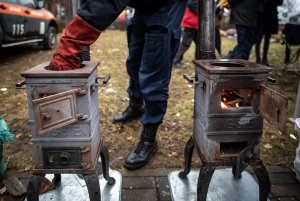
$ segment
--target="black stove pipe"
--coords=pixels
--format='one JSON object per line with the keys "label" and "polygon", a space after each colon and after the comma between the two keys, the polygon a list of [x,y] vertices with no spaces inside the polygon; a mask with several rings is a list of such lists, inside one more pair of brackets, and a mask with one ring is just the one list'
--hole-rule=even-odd
{"label": "black stove pipe", "polygon": [[198,5],[198,23],[199,27],[198,32],[198,38],[196,52],[196,59],[214,59],[216,58],[215,49],[215,0],[199,0]]}

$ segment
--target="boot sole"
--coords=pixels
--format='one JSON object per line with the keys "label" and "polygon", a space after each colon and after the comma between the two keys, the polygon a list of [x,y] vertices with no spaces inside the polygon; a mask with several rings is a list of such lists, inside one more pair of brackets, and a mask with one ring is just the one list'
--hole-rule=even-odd
{"label": "boot sole", "polygon": [[138,114],[135,116],[130,117],[124,120],[116,121],[118,120],[113,119],[112,122],[113,124],[120,123],[125,123],[135,120],[139,119],[142,115],[143,115],[144,111],[142,112],[139,114]]}
{"label": "boot sole", "polygon": [[122,121],[121,119],[121,121],[117,121],[113,119],[112,122],[114,124],[121,123],[125,123],[135,120],[139,119],[141,116],[141,115],[137,116],[128,118],[127,119]]}
{"label": "boot sole", "polygon": [[149,157],[150,158],[143,163],[142,163],[135,165],[127,164],[125,161],[124,166],[127,170],[135,170],[139,169],[143,167],[147,164],[148,164],[152,157],[158,150],[158,146],[156,146],[156,147],[152,153]]}

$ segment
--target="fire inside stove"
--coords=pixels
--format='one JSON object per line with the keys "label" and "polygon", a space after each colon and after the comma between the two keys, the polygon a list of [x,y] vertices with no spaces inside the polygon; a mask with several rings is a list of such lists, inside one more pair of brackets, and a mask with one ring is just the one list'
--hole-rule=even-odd
{"label": "fire inside stove", "polygon": [[223,89],[221,93],[221,106],[222,108],[239,107],[249,107],[253,104],[251,104],[253,97],[253,93],[251,89]]}

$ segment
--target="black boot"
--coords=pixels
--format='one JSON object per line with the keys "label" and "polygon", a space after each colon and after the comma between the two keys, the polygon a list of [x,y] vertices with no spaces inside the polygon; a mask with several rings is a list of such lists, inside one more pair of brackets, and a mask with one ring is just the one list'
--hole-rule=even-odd
{"label": "black boot", "polygon": [[112,122],[115,123],[124,123],[131,120],[139,118],[144,112],[144,102],[142,97],[138,98],[134,97],[130,97],[129,106],[120,114],[114,117]]}
{"label": "black boot", "polygon": [[159,124],[154,124],[150,125],[145,125],[141,134],[141,138],[140,141],[137,146],[136,149],[129,153],[125,162],[124,167],[129,170],[133,170],[138,169],[144,166],[150,161],[151,157],[155,154],[158,149],[158,146],[156,140],[156,134]]}

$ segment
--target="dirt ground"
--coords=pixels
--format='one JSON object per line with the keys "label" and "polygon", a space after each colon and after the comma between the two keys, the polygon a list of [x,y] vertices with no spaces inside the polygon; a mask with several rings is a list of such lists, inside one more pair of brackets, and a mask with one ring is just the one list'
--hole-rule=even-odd
{"label": "dirt ground", "polygon": [[[103,33],[98,41],[92,45],[91,55],[93,60],[102,61],[98,68],[98,75],[110,74],[112,78],[108,86],[99,89],[100,104],[99,109],[101,117],[100,124],[101,136],[109,150],[112,168],[122,169],[124,160],[129,152],[137,143],[142,126],[137,120],[126,124],[116,125],[110,120],[127,106],[128,99],[126,91],[128,80],[126,72],[125,63],[127,52],[126,37],[125,32],[110,30]],[[23,79],[19,73],[38,64],[51,59],[53,51],[44,51],[36,46],[31,45],[0,50],[0,116],[5,119],[16,138],[16,142],[12,144],[6,142],[5,149],[5,158],[9,169],[20,171],[29,171],[33,168],[31,135],[28,124],[27,98],[24,90],[15,90],[15,84]],[[184,60],[187,67],[183,69],[174,69],[170,86],[170,94],[167,113],[163,123],[159,129],[158,138],[160,149],[147,168],[155,168],[159,167],[170,168],[183,168],[183,152],[185,144],[193,132],[193,98],[194,92],[193,87],[187,84],[182,75],[186,73],[190,75],[194,74],[194,68],[191,61],[194,54],[194,46],[192,46],[186,54]],[[261,150],[261,157],[266,164],[282,164],[291,165],[295,157],[295,151],[298,141],[290,138],[290,134],[294,133],[293,125],[287,120],[287,130],[282,133],[265,121],[264,126],[264,132]],[[299,79],[295,73],[288,72],[283,64],[284,54],[284,46],[278,43],[271,43],[269,59],[273,66],[271,76],[277,79],[277,85],[270,86],[283,94],[289,99],[289,117],[293,116]],[[227,53],[235,44],[235,39],[222,39],[223,54]],[[193,160],[193,166],[199,165],[199,160],[195,156]],[[250,60],[254,61],[253,53]]]}

